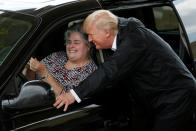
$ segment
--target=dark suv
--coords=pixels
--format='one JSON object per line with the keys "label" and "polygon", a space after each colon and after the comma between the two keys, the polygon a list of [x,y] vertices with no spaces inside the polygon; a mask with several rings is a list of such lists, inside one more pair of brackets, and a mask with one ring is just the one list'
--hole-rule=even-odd
{"label": "dark suv", "polygon": [[[66,131],[91,131],[114,130],[132,130],[140,128],[140,124],[145,124],[145,121],[137,121],[132,112],[132,106],[122,102],[121,109],[115,109],[115,105],[108,97],[116,91],[105,91],[100,95],[91,96],[87,98],[80,104],[76,103],[70,106],[66,113],[61,109],[58,110],[52,106],[55,100],[53,91],[48,84],[40,80],[29,81],[23,76],[22,71],[31,57],[35,57],[40,60],[55,51],[65,50],[64,43],[64,33],[70,24],[77,21],[82,21],[89,14],[98,9],[106,9],[111,11],[118,16],[125,17],[135,17],[139,19],[149,28],[155,32],[168,42],[174,50],[193,74],[195,76],[195,69],[194,59],[196,56],[196,9],[194,8],[195,0],[181,0],[177,1],[167,0],[68,0],[42,0],[31,2],[23,0],[18,0],[16,3],[11,0],[7,0],[4,2],[0,2],[0,99],[1,103],[0,110],[0,131],[15,130],[34,130],[47,131],[51,130]],[[107,55],[107,50],[103,50],[97,51],[92,48],[92,57],[98,65],[102,63]],[[123,80],[119,84],[122,88],[124,85]],[[126,96],[119,96],[117,101]],[[184,5],[189,5],[184,7]]]}

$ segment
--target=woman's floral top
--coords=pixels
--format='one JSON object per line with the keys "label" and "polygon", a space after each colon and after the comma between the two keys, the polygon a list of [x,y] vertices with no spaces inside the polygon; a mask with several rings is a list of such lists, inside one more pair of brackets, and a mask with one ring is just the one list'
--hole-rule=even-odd
{"label": "woman's floral top", "polygon": [[62,51],[58,52],[55,52],[41,60],[41,62],[45,64],[48,69],[49,73],[53,74],[52,75],[64,88],[63,92],[66,92],[75,87],[76,87],[93,72],[97,69],[97,67],[95,63],[91,59],[89,63],[82,67],[78,67],[71,69],[73,70],[68,70],[65,68],[65,64],[67,61],[67,59],[66,52]]}

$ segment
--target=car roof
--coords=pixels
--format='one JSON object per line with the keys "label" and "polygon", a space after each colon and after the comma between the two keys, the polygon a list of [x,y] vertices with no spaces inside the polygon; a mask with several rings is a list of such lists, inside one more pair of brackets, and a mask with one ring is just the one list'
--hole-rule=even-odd
{"label": "car roof", "polygon": [[61,4],[66,3],[77,1],[78,0],[31,0],[33,1],[25,0],[7,0],[5,1],[0,1],[0,9],[15,11],[25,10],[27,9],[31,9],[38,10],[47,6],[53,6]]}
{"label": "car roof", "polygon": [[[25,14],[38,15],[42,15],[53,10],[57,9],[57,7],[68,7],[73,5],[74,6],[78,6],[78,8],[73,7],[75,8],[73,9],[83,10],[81,9],[85,10],[85,8],[89,8],[87,9],[93,8],[97,8],[98,6],[100,7],[99,3],[95,0],[30,0],[32,1],[26,0],[6,0],[4,1],[0,1],[0,10],[8,11],[12,11]],[[68,12],[70,12],[69,10]]]}
{"label": "car roof", "polygon": [[37,14],[34,12],[39,12],[40,10],[47,9],[47,7],[51,9],[51,8],[55,8],[55,7],[63,4],[67,4],[69,5],[70,3],[79,2],[85,1],[88,2],[87,7],[93,6],[92,2],[96,3],[100,3],[98,4],[105,6],[103,5],[118,3],[137,3],[144,2],[167,1],[173,1],[171,0],[30,0],[3,0],[5,1],[0,1],[0,9],[3,10],[15,11],[22,12],[27,12],[33,14]]}
{"label": "car roof", "polygon": [[[101,0],[99,1],[104,3],[105,2],[123,2],[121,1],[134,3],[142,2],[146,2],[159,1],[169,1],[167,0]],[[174,0],[169,0],[172,1]]]}
{"label": "car roof", "polygon": [[125,3],[123,4],[130,3],[139,3],[152,2],[163,1],[161,2],[171,1],[175,1],[173,0],[99,0],[102,5],[105,6],[103,5],[108,5],[118,3],[122,3],[120,4]]}

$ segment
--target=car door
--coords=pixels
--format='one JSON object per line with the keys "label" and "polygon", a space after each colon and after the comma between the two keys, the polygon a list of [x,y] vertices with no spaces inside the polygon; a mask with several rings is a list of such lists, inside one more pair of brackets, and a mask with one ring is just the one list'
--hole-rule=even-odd
{"label": "car door", "polygon": [[[15,130],[41,130],[39,131],[46,130],[56,130],[56,129],[64,131],[65,130],[71,130],[69,131],[76,130],[98,130],[103,129],[103,120],[101,116],[100,117],[101,111],[101,106],[95,104],[90,100],[86,100],[80,104],[74,103],[76,104],[70,106],[68,112],[63,112],[63,108],[58,110],[52,106],[55,100],[54,95],[50,89],[46,85],[40,84],[43,82],[39,80],[33,81],[26,81],[21,74],[16,76],[16,81],[21,88],[17,97],[13,100],[11,99],[2,101],[2,105],[3,111],[9,114],[9,119],[13,126]],[[66,31],[65,25],[58,26],[58,23],[57,26],[51,27],[51,31],[47,31],[47,32],[44,36],[40,42],[37,48],[32,52],[33,56],[39,59],[39,60],[44,57],[51,52],[59,50],[65,50],[63,39],[64,31]],[[16,98],[17,102],[11,102],[15,100]],[[54,42],[60,43],[55,45]]]}
{"label": "car door", "polygon": [[[4,61],[2,59],[1,74],[2,81],[1,88],[1,104],[0,117],[2,118],[0,121],[1,126],[1,130],[48,130],[63,130],[70,131],[103,130],[103,119],[100,114],[101,114],[102,110],[101,106],[96,104],[89,99],[86,100],[80,104],[76,103],[70,106],[69,110],[67,112],[63,112],[63,108],[58,110],[52,105],[55,100],[54,95],[47,84],[39,80],[37,81],[27,81],[25,77],[21,74],[24,67],[30,58],[31,57],[36,57],[40,59],[46,56],[53,51],[60,50],[64,50],[63,36],[68,22],[74,19],[77,19],[85,16],[83,12],[79,12],[83,15],[78,14],[78,13],[69,18],[65,15],[58,18],[53,19],[49,25],[40,23],[44,21],[41,17],[37,17],[38,20],[35,27],[31,25],[35,29],[27,35],[23,35],[17,39],[18,42],[16,46],[13,46],[13,50],[7,51],[7,56]],[[7,64],[7,68],[4,64],[8,60],[9,57],[11,61],[12,59],[11,64]],[[52,43],[52,39],[53,40],[62,44],[56,44]],[[93,8],[97,9],[100,8],[98,3],[98,6]],[[88,14],[87,8],[85,8],[86,15]],[[92,6],[89,13],[93,11]],[[48,17],[46,13],[43,17]],[[18,30],[22,29],[19,26]],[[24,17],[25,15],[19,14]],[[14,13],[10,13],[11,15]],[[1,34],[1,38],[3,37]]]}
{"label": "car door", "polygon": [[[47,130],[78,130],[100,130],[103,126],[103,120],[100,116],[101,106],[93,104],[94,103],[89,100],[80,104],[75,104],[69,108],[68,112],[63,112],[63,108],[58,110],[52,106],[55,100],[54,95],[47,86],[42,85],[40,80],[36,81],[27,81],[20,72],[15,75],[13,75],[7,86],[12,87],[16,87],[13,89],[18,91],[18,95],[11,95],[11,92],[10,92],[4,96],[1,102],[2,112],[1,114],[6,118],[3,120],[3,124],[7,130],[42,130],[40,131]],[[39,55],[44,53],[42,52],[38,52],[42,50],[38,50],[34,56],[35,57],[42,57]],[[43,46],[38,46],[41,47]]]}

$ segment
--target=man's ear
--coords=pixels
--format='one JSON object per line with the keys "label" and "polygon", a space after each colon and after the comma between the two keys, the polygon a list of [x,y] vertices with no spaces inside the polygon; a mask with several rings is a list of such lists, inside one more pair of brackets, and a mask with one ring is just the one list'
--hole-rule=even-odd
{"label": "man's ear", "polygon": [[105,33],[107,38],[111,36],[111,30],[107,29],[106,31],[105,29]]}

